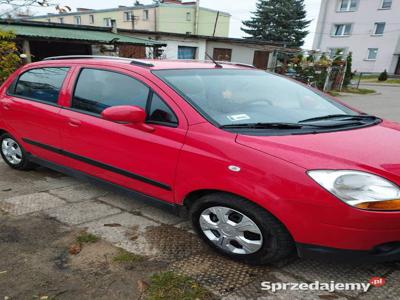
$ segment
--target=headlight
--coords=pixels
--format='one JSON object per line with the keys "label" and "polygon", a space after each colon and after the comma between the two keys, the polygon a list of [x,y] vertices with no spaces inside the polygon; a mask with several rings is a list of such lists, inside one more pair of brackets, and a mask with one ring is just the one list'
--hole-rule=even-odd
{"label": "headlight", "polygon": [[309,171],[308,175],[319,184],[347,204],[361,209],[374,210],[400,210],[400,188],[393,183],[381,177],[368,173],[356,171],[316,170],[314,171]]}

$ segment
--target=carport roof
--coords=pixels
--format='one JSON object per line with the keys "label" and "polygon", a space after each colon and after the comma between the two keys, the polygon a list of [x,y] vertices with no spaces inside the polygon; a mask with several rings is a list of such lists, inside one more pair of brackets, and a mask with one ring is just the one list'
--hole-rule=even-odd
{"label": "carport roof", "polygon": [[108,44],[113,43],[139,45],[152,47],[155,46],[164,46],[164,44],[162,43],[146,39],[123,35],[114,33],[108,28],[97,28],[93,29],[86,26],[62,26],[54,24],[35,22],[37,23],[29,22],[8,22],[0,21],[0,29],[2,30],[14,32],[18,37],[35,38],[72,40]]}

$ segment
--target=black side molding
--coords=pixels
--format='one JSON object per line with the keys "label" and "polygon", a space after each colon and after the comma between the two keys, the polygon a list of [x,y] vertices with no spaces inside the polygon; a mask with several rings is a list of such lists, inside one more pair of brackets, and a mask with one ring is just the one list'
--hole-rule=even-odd
{"label": "black side molding", "polygon": [[144,194],[121,186],[104,180],[85,173],[68,167],[59,165],[43,159],[28,153],[28,160],[39,165],[81,180],[83,180],[95,185],[99,185],[117,193],[122,194],[144,203],[149,204],[153,206],[158,207],[171,213],[178,216],[185,216],[185,209],[181,206],[173,203],[169,203],[162,200]]}
{"label": "black side molding", "polygon": [[168,191],[172,191],[172,188],[168,185],[153,180],[136,174],[130,172],[119,168],[102,163],[82,156],[53,147],[52,146],[33,141],[29,139],[23,138],[22,140],[27,143],[58,154],[77,160],[96,167],[127,177],[136,180],[149,184]]}

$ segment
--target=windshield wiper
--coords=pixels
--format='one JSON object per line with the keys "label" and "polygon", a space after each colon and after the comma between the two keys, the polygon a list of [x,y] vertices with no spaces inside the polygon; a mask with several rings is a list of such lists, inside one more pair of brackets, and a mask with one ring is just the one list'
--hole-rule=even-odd
{"label": "windshield wiper", "polygon": [[326,126],[312,125],[306,125],[295,123],[282,123],[276,122],[274,123],[254,123],[234,124],[224,125],[220,126],[220,128],[225,129],[235,129],[237,128],[242,129],[240,128],[247,129],[301,129],[304,127],[311,127],[322,128]]}
{"label": "windshield wiper", "polygon": [[358,115],[338,114],[332,114],[334,115],[329,115],[311,118],[299,121],[299,123],[304,123],[318,121],[331,120],[335,119],[333,120],[339,119],[338,121],[360,120],[373,119],[377,119],[377,117],[372,115]]}

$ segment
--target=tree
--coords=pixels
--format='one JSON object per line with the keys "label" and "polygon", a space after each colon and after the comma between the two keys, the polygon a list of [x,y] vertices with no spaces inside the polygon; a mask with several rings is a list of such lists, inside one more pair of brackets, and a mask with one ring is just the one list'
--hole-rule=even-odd
{"label": "tree", "polygon": [[352,65],[352,52],[350,52],[347,57],[346,62],[346,67],[343,84],[344,87],[348,87],[351,82],[352,78],[353,78]]}
{"label": "tree", "polygon": [[53,2],[53,0],[0,0],[0,6],[2,9],[0,12],[0,18],[8,17],[11,18],[15,16],[19,11],[27,9],[31,7],[54,7],[58,13],[65,13],[71,11],[71,8],[68,6],[62,6],[59,4]]}
{"label": "tree", "polygon": [[250,20],[243,22],[244,27],[240,28],[252,38],[262,40],[280,42],[286,42],[288,45],[298,47],[303,46],[305,37],[309,34],[307,28],[311,21],[307,20],[304,0],[258,0],[256,7],[257,8]]}
{"label": "tree", "polygon": [[7,78],[10,75],[19,67],[21,63],[21,59],[18,53],[18,50],[14,41],[15,35],[11,32],[0,31],[0,83],[3,83]]}

